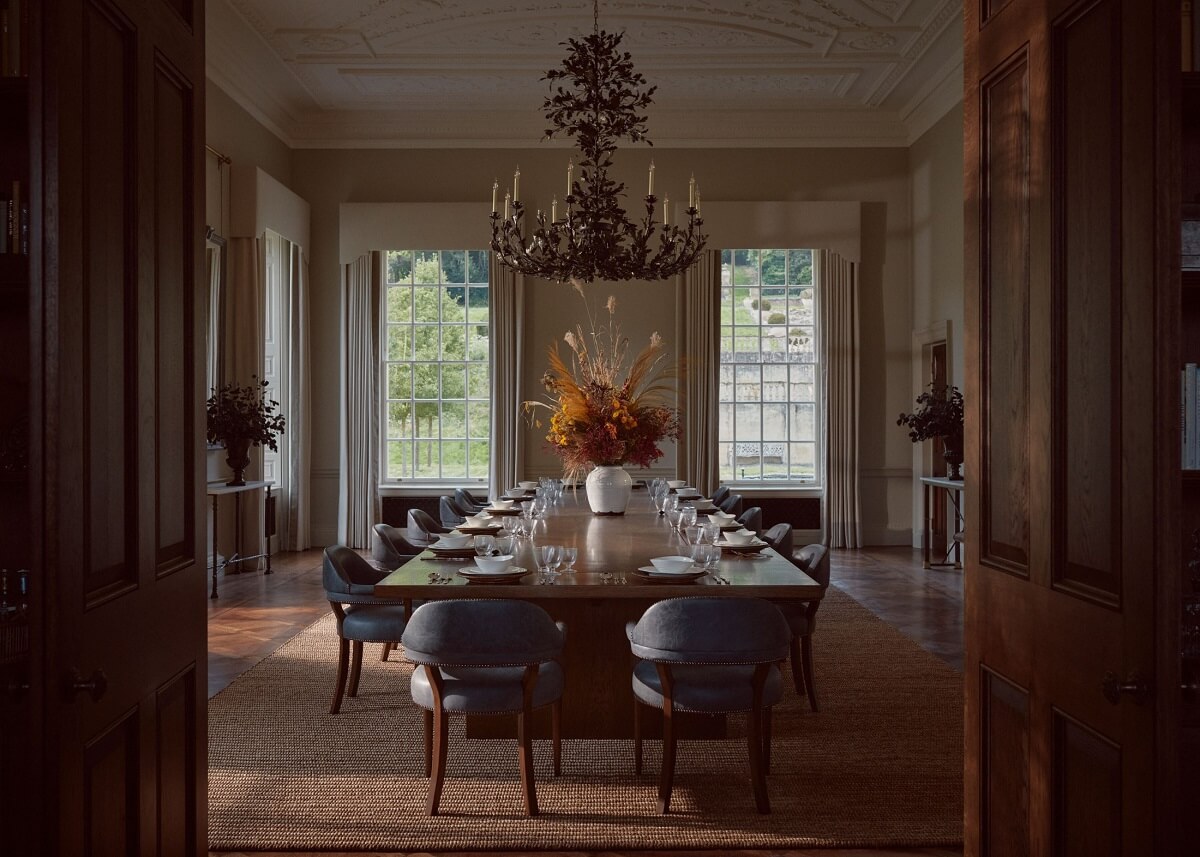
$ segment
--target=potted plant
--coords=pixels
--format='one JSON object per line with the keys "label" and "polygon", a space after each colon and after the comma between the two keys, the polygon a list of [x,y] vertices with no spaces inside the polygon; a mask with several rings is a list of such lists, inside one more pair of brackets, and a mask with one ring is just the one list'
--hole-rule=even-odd
{"label": "potted plant", "polygon": [[227,485],[245,485],[244,472],[249,463],[249,446],[267,446],[273,451],[278,451],[277,436],[285,431],[285,418],[277,412],[279,403],[266,397],[267,380],[259,381],[255,375],[252,385],[227,384],[215,390],[206,403],[208,442],[224,444],[227,454],[226,460],[234,475]]}
{"label": "potted plant", "polygon": [[937,437],[942,438],[944,447],[943,456],[949,467],[949,479],[962,479],[960,468],[963,461],[963,431],[964,409],[962,392],[956,387],[930,385],[930,390],[921,394],[916,398],[917,410],[910,414],[901,413],[896,424],[907,426],[910,439],[914,443]]}

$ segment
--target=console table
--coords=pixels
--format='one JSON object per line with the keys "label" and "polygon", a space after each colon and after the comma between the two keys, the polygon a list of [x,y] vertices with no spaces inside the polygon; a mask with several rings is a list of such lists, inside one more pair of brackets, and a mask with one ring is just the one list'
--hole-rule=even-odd
{"label": "console table", "polygon": [[[272,574],[271,563],[270,539],[274,534],[274,499],[272,493],[273,483],[259,480],[247,480],[243,485],[229,485],[222,481],[208,483],[206,492],[212,503],[212,538],[213,546],[211,572],[211,599],[218,598],[218,538],[219,500],[222,496],[233,495],[235,500],[235,539],[233,555],[220,564],[221,570],[227,570],[229,566],[260,558],[266,558],[265,574]],[[265,514],[262,551],[249,557],[240,555],[242,536],[241,497],[244,492],[265,489]]]}
{"label": "console table", "polygon": [[[961,501],[961,496],[964,489],[964,479],[953,480],[943,477],[921,477],[923,496],[924,535],[923,546],[923,568],[927,569],[937,566],[952,566],[957,569],[962,569],[961,553],[964,518]],[[954,510],[955,523],[950,545],[942,561],[935,563],[931,561],[931,548],[934,514],[932,496],[935,490],[943,490],[948,494]],[[953,564],[948,561],[952,553],[954,558]]]}

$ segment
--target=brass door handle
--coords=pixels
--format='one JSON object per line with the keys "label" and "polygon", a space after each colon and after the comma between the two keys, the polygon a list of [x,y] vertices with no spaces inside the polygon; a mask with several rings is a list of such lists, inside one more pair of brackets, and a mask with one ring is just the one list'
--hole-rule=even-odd
{"label": "brass door handle", "polygon": [[83,692],[88,694],[94,702],[99,700],[105,693],[107,689],[107,677],[103,671],[99,670],[94,671],[86,680],[77,668],[72,668],[69,673],[67,686],[68,696],[72,697],[77,694]]}
{"label": "brass door handle", "polygon": [[1102,684],[1102,690],[1105,697],[1111,704],[1116,705],[1120,702],[1122,695],[1129,695],[1137,705],[1143,705],[1149,700],[1151,692],[1148,684],[1140,674],[1135,671],[1128,674],[1125,680],[1121,681],[1115,673],[1110,671],[1105,674]]}

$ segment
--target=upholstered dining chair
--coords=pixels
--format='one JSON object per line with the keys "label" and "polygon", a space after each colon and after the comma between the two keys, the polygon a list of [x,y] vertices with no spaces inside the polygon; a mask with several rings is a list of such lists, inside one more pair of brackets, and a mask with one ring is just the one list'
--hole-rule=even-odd
{"label": "upholstered dining chair", "polygon": [[454,496],[455,500],[460,508],[471,513],[475,513],[483,510],[488,505],[488,501],[475,498],[466,488],[460,488],[455,489]]}
{"label": "upholstered dining chair", "polygon": [[713,503],[715,505],[719,507],[731,493],[731,489],[725,485],[721,485],[713,493],[710,499]]}
{"label": "upholstered dining chair", "polygon": [[761,533],[761,538],[769,544],[781,557],[793,562],[794,540],[793,528],[791,524],[785,522],[776,524]]}
{"label": "upholstered dining chair", "polygon": [[372,558],[381,566],[390,570],[394,570],[422,552],[421,548],[414,545],[406,538],[403,531],[386,523],[378,523],[374,525],[374,534],[372,546]]}
{"label": "upholstered dining chair", "polygon": [[743,506],[743,499],[740,494],[731,492],[722,502],[716,503],[720,509],[728,514],[738,515],[742,512]]}
{"label": "upholstered dining chair", "polygon": [[[819,710],[813,669],[812,636],[815,630],[815,621],[821,600],[802,602],[782,602],[778,605],[791,631],[790,656],[793,681],[796,692],[806,694],[811,708],[814,712]],[[829,553],[824,545],[812,544],[790,553],[779,552],[789,559],[821,586],[823,595],[828,588],[830,580]]]}
{"label": "upholstered dining chair", "polygon": [[336,619],[339,642],[338,667],[334,693],[330,708],[331,716],[339,713],[344,695],[357,697],[364,642],[376,642],[390,645],[401,639],[406,627],[407,610],[404,604],[374,596],[374,585],[387,574],[375,568],[349,547],[335,545],[325,549],[323,563],[323,586]]}
{"label": "upholstered dining chair", "polygon": [[565,636],[565,626],[555,623],[543,609],[526,601],[495,599],[459,599],[428,602],[415,610],[402,638],[405,658],[418,666],[410,680],[411,699],[424,710],[424,737],[426,776],[432,777],[426,806],[429,815],[436,815],[445,776],[449,715],[517,713],[520,770],[526,813],[532,816],[538,813],[532,751],[531,720],[532,710],[552,705],[552,753],[554,774],[561,771],[561,702],[565,674],[560,662]]}
{"label": "upholstered dining chair", "polygon": [[761,507],[756,506],[752,506],[745,509],[737,516],[737,520],[742,524],[745,529],[750,530],[757,534],[762,530],[763,517]]}
{"label": "upholstered dining chair", "polygon": [[782,681],[775,665],[787,658],[789,637],[788,628],[775,604],[759,599],[739,598],[694,597],[668,599],[651,605],[637,622],[626,625],[632,652],[639,660],[633,671],[635,756],[635,770],[640,774],[642,758],[641,729],[642,705],[661,709],[663,714],[663,749],[658,796],[659,812],[668,813],[672,789],[676,744],[675,716],[680,712],[720,713],[748,711],[748,755],[756,807],[760,813],[770,813],[766,776],[769,771],[771,740],[771,708],[782,696]]}
{"label": "upholstered dining chair", "polygon": [[425,548],[437,540],[437,535],[447,533],[450,528],[441,525],[426,512],[420,509],[415,508],[408,510],[407,519],[407,531],[405,535],[408,541],[416,547]]}
{"label": "upholstered dining chair", "polygon": [[444,495],[439,498],[439,518],[443,527],[452,528],[465,522],[466,516],[474,512],[462,509],[453,496]]}

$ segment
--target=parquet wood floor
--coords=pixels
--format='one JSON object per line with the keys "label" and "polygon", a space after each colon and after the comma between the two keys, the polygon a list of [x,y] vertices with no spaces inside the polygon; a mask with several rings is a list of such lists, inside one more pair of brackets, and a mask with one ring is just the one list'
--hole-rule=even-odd
{"label": "parquet wood floor", "polygon": [[[232,575],[220,579],[220,597],[208,605],[210,697],[278,648],[329,609],[321,585],[321,551],[313,550],[276,556],[273,574],[251,573]],[[922,570],[920,552],[905,548],[875,548],[863,551],[832,551],[831,582],[916,642],[955,667],[962,670],[962,575],[958,570]],[[961,857],[961,849],[936,849],[748,850],[721,853],[737,857]],[[515,852],[486,852],[493,857],[707,857],[712,857],[713,851],[609,851]],[[425,857],[429,852],[380,853],[376,852],[271,852],[272,857]],[[258,852],[209,852],[224,857],[266,857]],[[437,857],[478,857],[482,852],[440,852]]]}

